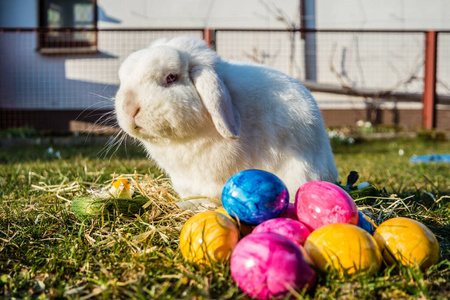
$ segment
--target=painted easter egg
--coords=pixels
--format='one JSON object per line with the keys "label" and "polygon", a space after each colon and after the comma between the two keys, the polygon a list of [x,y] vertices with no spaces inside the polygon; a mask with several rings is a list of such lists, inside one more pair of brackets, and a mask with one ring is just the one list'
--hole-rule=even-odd
{"label": "painted easter egg", "polygon": [[363,213],[359,211],[358,212],[358,221],[357,226],[365,230],[371,234],[372,235],[374,234],[376,227],[372,220]]}
{"label": "painted easter egg", "polygon": [[331,272],[341,276],[346,276],[363,273],[371,275],[375,274],[381,266],[382,257],[376,242],[372,236],[364,230],[352,224],[331,224],[322,227],[312,232],[307,239],[305,245],[305,249],[313,261],[315,266],[321,271],[327,273]]}
{"label": "painted easter egg", "polygon": [[277,217],[285,211],[289,202],[289,194],[287,189],[283,182],[273,174],[262,170],[248,169],[235,174],[226,183],[222,192],[222,202],[225,209],[230,216],[250,225],[257,225],[269,219]]}
{"label": "painted easter egg", "polygon": [[252,233],[241,240],[236,246],[232,253],[230,261],[230,268],[233,279],[243,291],[251,297],[258,299],[269,299],[273,297],[283,297],[289,294],[289,289],[305,290],[309,290],[314,286],[316,279],[316,274],[314,270],[308,263],[300,248],[302,247],[283,236],[273,233]]}
{"label": "painted easter egg", "polygon": [[303,246],[307,238],[311,232],[309,228],[304,224],[299,221],[288,218],[275,218],[266,221],[258,225],[254,228],[252,233],[265,232],[277,233]]}
{"label": "painted easter egg", "polygon": [[419,267],[423,270],[439,262],[440,256],[440,249],[439,244],[434,234],[423,224],[417,221],[407,218],[400,217],[387,220],[378,226],[374,234],[374,237],[378,244],[384,259],[390,266],[398,263],[406,266]]}
{"label": "painted easter egg", "polygon": [[339,223],[347,223],[357,225],[358,221],[358,211],[356,205],[350,195],[341,188],[334,184],[323,181],[311,181],[302,185],[298,190],[296,196],[296,207],[298,219],[307,225],[312,231],[325,225]]}
{"label": "painted easter egg", "polygon": [[234,222],[227,217],[220,213],[211,211],[207,211],[196,214],[185,223],[180,235],[180,247],[182,255],[185,259],[199,265],[209,265],[213,263],[224,263],[229,259],[232,250],[238,241],[239,237],[239,232],[237,227]]}

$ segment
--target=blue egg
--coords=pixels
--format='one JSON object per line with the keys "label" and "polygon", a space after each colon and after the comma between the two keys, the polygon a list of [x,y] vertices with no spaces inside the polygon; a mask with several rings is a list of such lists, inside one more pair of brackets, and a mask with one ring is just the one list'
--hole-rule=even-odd
{"label": "blue egg", "polygon": [[359,216],[358,217],[358,222],[357,226],[365,230],[371,234],[372,236],[374,233],[376,228],[375,227],[369,220],[367,216],[365,216],[362,212],[358,211]]}
{"label": "blue egg", "polygon": [[248,169],[235,174],[226,183],[222,192],[222,203],[228,214],[242,222],[252,225],[257,225],[267,220],[278,217],[287,209],[289,202],[289,194],[285,185],[278,177],[271,173],[265,171],[253,169]]}

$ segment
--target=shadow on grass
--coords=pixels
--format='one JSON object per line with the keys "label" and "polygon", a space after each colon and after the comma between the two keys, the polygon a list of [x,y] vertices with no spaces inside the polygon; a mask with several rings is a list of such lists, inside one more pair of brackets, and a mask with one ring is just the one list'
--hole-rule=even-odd
{"label": "shadow on grass", "polygon": [[36,161],[46,162],[61,159],[67,159],[69,160],[79,156],[89,159],[102,159],[106,160],[115,159],[146,159],[147,156],[143,147],[138,145],[123,145],[116,149],[115,148],[105,153],[106,145],[68,146],[39,146],[29,146],[25,147],[21,146],[2,147],[0,153],[0,164],[22,163]]}

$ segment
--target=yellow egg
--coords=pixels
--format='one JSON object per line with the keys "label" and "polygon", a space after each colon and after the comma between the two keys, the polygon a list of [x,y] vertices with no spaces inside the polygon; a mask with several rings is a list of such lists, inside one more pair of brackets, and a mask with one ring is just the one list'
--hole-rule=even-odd
{"label": "yellow egg", "polygon": [[376,242],[372,236],[364,230],[352,224],[330,224],[317,229],[310,234],[307,239],[304,247],[313,261],[315,266],[322,272],[335,272],[341,276],[347,276],[357,274],[366,273],[372,275],[376,273],[381,266],[382,257]]}
{"label": "yellow egg", "polygon": [[430,266],[439,262],[440,254],[440,250],[438,242],[434,234],[426,226],[419,222],[411,219],[399,217],[390,219],[379,225],[374,234],[374,237],[378,244],[384,259],[388,265],[400,264],[416,268],[420,266],[421,270],[426,270]]}
{"label": "yellow egg", "polygon": [[211,211],[207,211],[196,214],[187,221],[182,230],[180,236],[180,247],[183,257],[187,260],[199,265],[209,265],[213,263],[224,263],[229,259],[232,250],[238,241],[239,237],[239,230],[232,220],[220,213]]}

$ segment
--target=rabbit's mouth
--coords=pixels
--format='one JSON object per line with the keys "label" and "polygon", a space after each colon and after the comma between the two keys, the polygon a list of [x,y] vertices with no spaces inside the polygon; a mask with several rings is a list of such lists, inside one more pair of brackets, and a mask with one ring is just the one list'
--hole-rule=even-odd
{"label": "rabbit's mouth", "polygon": [[147,131],[142,127],[138,125],[135,125],[133,129],[133,134],[137,137],[141,139],[145,139],[149,138],[149,135]]}
{"label": "rabbit's mouth", "polygon": [[175,138],[173,130],[170,126],[163,127],[155,126],[145,127],[139,124],[134,123],[131,127],[130,134],[135,137],[141,140],[151,142],[156,142],[162,139],[171,139]]}
{"label": "rabbit's mouth", "polygon": [[145,128],[140,125],[136,124],[135,121],[133,121],[130,127],[132,128],[133,134],[138,135],[136,136],[145,135],[146,133],[146,132]]}
{"label": "rabbit's mouth", "polygon": [[143,142],[146,142],[152,144],[163,144],[165,145],[169,143],[173,138],[166,135],[162,135],[158,133],[157,134],[153,134],[146,130],[142,127],[136,125],[133,131],[133,136]]}
{"label": "rabbit's mouth", "polygon": [[134,128],[134,133],[131,135],[138,139],[142,141],[152,143],[152,144],[159,143],[160,140],[165,140],[168,138],[165,138],[153,135],[148,134],[145,130],[140,127],[136,126],[136,128]]}

